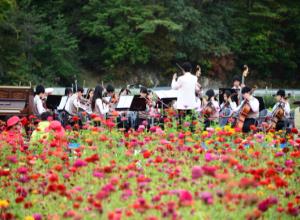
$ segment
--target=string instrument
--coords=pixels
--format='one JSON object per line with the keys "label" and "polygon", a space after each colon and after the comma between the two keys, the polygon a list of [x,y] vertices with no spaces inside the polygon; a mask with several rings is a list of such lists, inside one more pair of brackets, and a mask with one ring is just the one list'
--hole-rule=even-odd
{"label": "string instrument", "polygon": [[220,110],[221,113],[225,108],[231,107],[230,106],[230,104],[229,99],[230,99],[234,96],[238,94],[236,93],[232,93],[227,99],[227,100],[223,106]]}
{"label": "string instrument", "polygon": [[268,127],[267,131],[272,130],[270,129],[275,129],[278,122],[279,121],[283,120],[285,112],[284,109],[284,103],[282,102],[280,102],[277,107],[276,107],[272,113],[270,126]]}
{"label": "string instrument", "polygon": [[119,100],[119,97],[114,93],[110,100],[110,103],[113,104],[117,104]]}
{"label": "string instrument", "polygon": [[[211,99],[206,105],[202,111],[204,118],[210,118],[210,116],[214,114],[216,111],[215,106],[214,108],[213,104]],[[206,99],[204,96],[203,99]]]}
{"label": "string instrument", "polygon": [[[245,120],[250,112],[251,112],[251,107],[248,100],[245,100],[238,113],[238,115],[236,119],[235,126],[236,127],[242,129],[244,124]],[[249,92],[252,94],[256,88],[254,88]]]}
{"label": "string instrument", "polygon": [[[249,73],[249,69],[247,65],[244,65],[243,68],[244,69],[242,75],[242,85],[246,84],[245,83],[245,79],[248,75]],[[238,97],[239,103],[241,103],[242,99],[242,94],[240,89],[239,94],[239,99]]]}

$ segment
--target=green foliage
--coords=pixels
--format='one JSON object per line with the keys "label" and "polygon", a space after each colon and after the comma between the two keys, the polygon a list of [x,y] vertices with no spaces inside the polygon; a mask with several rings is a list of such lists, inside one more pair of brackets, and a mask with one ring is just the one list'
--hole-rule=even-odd
{"label": "green foliage", "polygon": [[[101,0],[61,0],[49,1],[27,0],[1,0],[0,5],[0,83],[16,84],[20,81],[42,82],[46,84],[70,85],[74,75],[84,72],[101,73],[116,73],[125,72],[120,76],[126,79],[126,73],[138,68],[149,68],[153,71],[165,73],[174,68],[174,63],[187,60],[195,64],[200,63],[206,71],[214,69],[212,58],[230,55],[236,60],[236,71],[240,71],[240,66],[246,63],[250,66],[252,78],[259,80],[267,79],[281,85],[284,83],[288,86],[297,86],[297,82],[300,78],[299,70],[300,50],[300,2],[292,0],[282,1],[275,1],[239,0],[235,1],[215,0],[196,1],[182,0],[166,0],[162,1],[148,0]],[[235,73],[227,74],[228,78]]]}

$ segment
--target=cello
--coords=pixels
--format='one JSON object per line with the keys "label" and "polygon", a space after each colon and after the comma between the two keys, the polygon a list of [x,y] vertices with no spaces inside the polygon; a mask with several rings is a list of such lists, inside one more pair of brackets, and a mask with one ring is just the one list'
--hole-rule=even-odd
{"label": "cello", "polygon": [[[248,100],[244,100],[244,102],[241,107],[238,113],[238,115],[235,122],[235,127],[242,129],[244,125],[245,120],[250,112],[251,112],[251,107]],[[253,88],[250,92],[250,94],[252,94],[256,88],[257,87]]]}
{"label": "cello", "polygon": [[270,131],[271,129],[275,129],[278,122],[282,120],[283,120],[285,112],[284,109],[284,102],[280,102],[277,107],[276,107],[272,113],[270,125],[267,129],[267,131]]}

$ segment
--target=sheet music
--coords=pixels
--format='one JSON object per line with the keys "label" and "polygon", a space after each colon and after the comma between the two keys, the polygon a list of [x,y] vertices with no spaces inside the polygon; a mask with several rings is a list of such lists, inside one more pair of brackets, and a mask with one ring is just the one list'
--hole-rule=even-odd
{"label": "sheet music", "polygon": [[170,98],[177,98],[178,94],[178,91],[174,90],[158,90],[160,91],[155,91],[156,95],[161,99]]}
{"label": "sheet music", "polygon": [[133,100],[134,96],[120,96],[119,99],[119,101],[117,105],[116,109],[123,109],[127,108],[129,109]]}

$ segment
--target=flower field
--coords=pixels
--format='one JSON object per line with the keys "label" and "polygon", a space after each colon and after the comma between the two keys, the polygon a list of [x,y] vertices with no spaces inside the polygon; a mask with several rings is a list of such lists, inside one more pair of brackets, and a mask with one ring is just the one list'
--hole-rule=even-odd
{"label": "flower field", "polygon": [[[101,127],[87,125],[81,130],[67,130],[65,136],[53,129],[48,136],[42,137],[37,144],[26,144],[20,147],[15,140],[19,137],[10,137],[11,141],[7,140],[0,143],[0,176],[1,180],[0,203],[0,219],[7,219],[94,219],[145,219],[150,220],[161,219],[298,219],[300,211],[300,166],[300,136],[295,128],[288,134],[283,132],[266,134],[253,132],[246,135],[230,127],[209,129],[205,132],[198,128],[192,134],[187,128],[179,132],[170,122],[163,131],[160,127],[153,127],[147,132],[142,125],[138,130],[126,133],[113,127],[112,121]],[[69,143],[79,143],[78,147],[75,147]]]}

